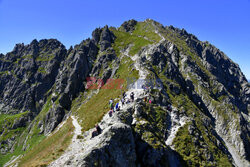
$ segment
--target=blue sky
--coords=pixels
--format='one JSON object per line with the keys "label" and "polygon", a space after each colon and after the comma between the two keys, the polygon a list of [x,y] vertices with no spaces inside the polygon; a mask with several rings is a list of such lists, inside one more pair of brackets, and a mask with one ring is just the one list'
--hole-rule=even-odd
{"label": "blue sky", "polygon": [[165,25],[172,25],[176,27],[183,28],[197,36],[202,41],[208,41],[224,52],[235,62],[239,64],[246,77],[250,80],[250,0],[187,0],[156,0],[152,1],[146,0],[128,0],[124,1],[114,0],[108,0],[104,1],[98,0],[0,0],[0,53],[5,53],[11,51],[16,43],[22,43],[29,44],[33,39],[56,38],[62,42],[67,48],[71,45],[77,44],[81,41],[91,36],[91,32],[97,27],[101,27],[105,25],[114,26],[119,26],[125,21],[133,18],[140,21],[150,18],[155,20]]}

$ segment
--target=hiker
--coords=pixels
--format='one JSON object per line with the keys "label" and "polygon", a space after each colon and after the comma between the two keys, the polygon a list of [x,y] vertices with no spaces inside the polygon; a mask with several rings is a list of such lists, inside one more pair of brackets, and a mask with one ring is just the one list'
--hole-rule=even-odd
{"label": "hiker", "polygon": [[111,103],[110,108],[112,111],[114,109],[114,105],[115,104]]}
{"label": "hiker", "polygon": [[96,124],[96,131],[99,133],[97,134],[101,134],[102,130],[98,124]]}
{"label": "hiker", "polygon": [[116,103],[116,104],[115,108],[116,112],[119,106],[119,103]]}
{"label": "hiker", "polygon": [[91,138],[95,138],[93,137],[98,136],[98,133],[95,129],[92,133],[92,134]]}
{"label": "hiker", "polygon": [[111,117],[112,117],[113,112],[112,108],[111,111],[110,109],[108,113],[110,118]]}
{"label": "hiker", "polygon": [[97,123],[95,126],[96,129],[92,132],[92,134],[91,138],[95,138],[94,137],[99,135],[100,133],[101,135],[102,130]]}
{"label": "hiker", "polygon": [[144,101],[146,104],[147,100],[147,97],[144,97]]}
{"label": "hiker", "polygon": [[110,99],[109,101],[109,105],[111,105],[113,103],[113,99]]}
{"label": "hiker", "polygon": [[130,97],[132,101],[133,103],[134,101],[134,94],[135,93],[131,92]]}
{"label": "hiker", "polygon": [[149,95],[148,99],[147,97],[148,102],[151,101],[150,104],[152,101],[151,100],[151,96]]}
{"label": "hiker", "polygon": [[124,98],[121,99],[122,105],[123,107],[125,103],[125,102]]}
{"label": "hiker", "polygon": [[113,99],[112,98],[109,102],[109,105],[111,110],[114,109]]}
{"label": "hiker", "polygon": [[122,95],[125,100],[126,95],[125,90]]}

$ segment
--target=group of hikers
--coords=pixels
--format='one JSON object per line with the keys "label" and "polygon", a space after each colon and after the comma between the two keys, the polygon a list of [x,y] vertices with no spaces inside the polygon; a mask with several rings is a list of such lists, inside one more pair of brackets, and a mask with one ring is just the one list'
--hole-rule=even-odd
{"label": "group of hikers", "polygon": [[114,100],[112,99],[109,100],[109,108],[110,106],[109,114],[110,118],[115,111],[120,111],[120,108],[119,103],[116,103],[114,106]]}
{"label": "group of hikers", "polygon": [[125,92],[123,92],[121,100],[122,106],[126,104],[125,103],[127,104],[131,102],[134,102],[134,92],[131,92],[130,94],[130,98],[126,98],[126,96],[127,96]]}
{"label": "group of hikers", "polygon": [[[115,111],[120,111],[120,106],[118,101],[115,105],[113,98],[112,100],[111,98],[109,101],[109,108],[110,106],[109,114],[110,118]],[[126,96],[127,96],[125,92],[122,93],[121,103],[123,107],[125,104],[126,103],[127,104],[131,102],[134,102],[134,92],[131,92],[130,97],[131,98],[126,98]]]}
{"label": "group of hikers", "polygon": [[147,103],[147,102],[151,104],[152,102],[150,95],[149,97],[145,96],[147,97],[144,97],[144,102]]}
{"label": "group of hikers", "polygon": [[[126,104],[128,104],[132,102],[134,102],[135,98],[135,96],[134,92],[131,92],[129,96],[131,97],[127,98],[127,95],[125,91],[122,93],[121,102],[122,107]],[[110,109],[108,113],[110,117],[112,116],[114,112],[119,111],[120,111],[120,106],[118,101],[115,105],[115,103],[113,99],[110,99],[109,102],[109,107]],[[95,131],[93,131],[92,136],[93,137],[97,136],[97,135],[101,134],[102,130],[98,124],[96,124],[95,129]],[[147,95],[144,99],[144,102],[147,103],[151,104],[152,102],[150,95],[148,98]],[[141,87],[147,91],[150,89],[144,85]],[[169,110],[171,110],[170,107]]]}
{"label": "group of hikers", "polygon": [[[119,111],[120,111],[120,106],[118,101],[115,105],[115,103],[113,99],[110,99],[109,102],[109,107],[110,109],[108,113],[110,117],[112,116],[114,112]],[[134,92],[131,92],[130,94],[130,98],[126,98],[126,96],[127,96],[125,92],[123,92],[122,95],[121,102],[123,107],[125,104],[126,103],[127,104],[131,102],[134,102]],[[102,130],[98,124],[95,125],[95,129],[92,133],[92,138],[100,134],[101,134]]]}

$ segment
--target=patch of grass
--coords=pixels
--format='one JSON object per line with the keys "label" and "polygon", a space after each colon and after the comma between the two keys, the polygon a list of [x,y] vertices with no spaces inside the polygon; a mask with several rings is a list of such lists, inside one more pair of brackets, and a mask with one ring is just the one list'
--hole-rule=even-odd
{"label": "patch of grass", "polygon": [[22,59],[21,58],[17,58],[17,60],[13,63],[15,64],[19,64]]}
{"label": "patch of grass", "polygon": [[21,127],[19,128],[7,130],[7,128],[4,133],[1,135],[0,140],[1,141],[6,141],[6,140],[11,138],[14,137],[18,136],[19,135],[23,132],[25,128],[23,127]]}
{"label": "patch of grass", "polygon": [[32,59],[34,57],[31,55],[25,55],[20,58],[24,59]]}
{"label": "patch of grass", "polygon": [[52,102],[51,97],[50,95],[47,99],[47,100],[42,109],[38,116],[39,116],[40,119],[45,116],[45,115],[49,110],[52,106]]}
{"label": "patch of grass", "polygon": [[0,76],[7,74],[8,76],[9,72],[10,71],[1,71],[0,74]]}
{"label": "patch of grass", "polygon": [[82,139],[85,138],[81,135],[77,135],[77,139]]}
{"label": "patch of grass", "polygon": [[4,164],[8,162],[14,155],[15,157],[20,155],[24,152],[23,151],[21,146],[17,146],[19,147],[16,147],[13,153],[8,153],[5,155],[0,155],[0,165],[1,167],[5,165]]}
{"label": "patch of grass", "polygon": [[[201,122],[196,120],[196,123],[198,123],[197,127],[196,127],[195,133],[201,133],[201,136],[197,139],[199,144],[195,144],[194,141],[194,136],[190,135],[188,129],[189,125],[191,124],[190,122],[185,125],[179,129],[175,138],[173,142],[175,146],[176,151],[182,156],[184,161],[185,161],[191,166],[215,166],[209,163],[209,162],[204,155],[208,153],[212,154],[213,158],[216,163],[216,166],[232,166],[229,160],[225,154],[214,144],[217,140],[216,139],[211,133],[212,132],[208,131],[209,134],[204,133],[205,129]],[[200,146],[205,144],[207,147],[207,149],[204,149],[204,147]]]}
{"label": "patch of grass", "polygon": [[205,127],[202,122],[201,119],[200,121],[198,116],[196,119],[196,121],[197,125],[202,134],[204,141],[208,146],[208,151],[212,153],[214,158],[217,163],[217,166],[232,166],[226,154],[223,153],[220,149],[215,143],[217,143],[217,140],[213,133],[211,131],[212,127]]}
{"label": "patch of grass", "polygon": [[41,142],[37,145],[35,146],[20,159],[19,167],[26,166],[36,166],[47,165],[57,158],[61,155],[63,154],[64,150],[68,147],[70,143],[72,138],[74,127],[72,123],[72,120],[73,119],[69,118],[62,128],[54,134],[48,137]]}
{"label": "patch of grass", "polygon": [[145,123],[141,124],[137,124],[134,128],[137,133],[141,135],[142,139],[155,149],[167,148],[166,147],[164,139],[164,138],[166,131],[167,126],[166,123],[166,118],[168,114],[167,112],[163,110],[159,107],[156,105],[147,103],[143,105],[143,114],[142,118],[139,118]]}
{"label": "patch of grass", "polygon": [[45,61],[49,61],[55,58],[55,56],[56,55],[52,54],[41,53],[36,59],[36,61],[43,61],[41,62]]}
{"label": "patch of grass", "polygon": [[137,22],[136,27],[135,25],[135,29],[132,34],[138,36],[144,37],[155,42],[159,42],[161,39],[161,37],[157,34],[155,32],[155,28],[152,24],[152,21],[146,21],[144,22]]}
{"label": "patch of grass", "polygon": [[[11,127],[14,123],[15,120],[21,118],[21,117],[26,115],[30,112],[28,111],[25,112],[13,115],[9,114],[0,114],[0,131],[2,131],[8,127]],[[2,135],[0,138],[0,142],[2,138],[1,139]]]}
{"label": "patch of grass", "polygon": [[132,46],[129,53],[131,55],[135,55],[143,47],[149,44],[150,44],[154,43],[150,41],[143,38],[144,37],[139,37],[135,35],[131,35],[130,33],[120,31],[113,29],[112,30],[112,31],[115,35],[117,37],[114,44],[113,45],[114,50],[115,50],[117,55],[119,55],[121,50],[125,49],[130,45]]}
{"label": "patch of grass", "polygon": [[39,67],[38,70],[39,73],[46,74],[47,72],[45,68],[43,67]]}
{"label": "patch of grass", "polygon": [[[15,129],[10,129],[14,123],[14,121],[29,113],[29,111],[27,111],[25,112],[13,115],[7,114],[0,114],[0,129],[3,133],[0,137],[0,141],[5,141],[10,138],[15,137],[17,141],[19,137],[24,131],[25,129],[25,127],[23,127]],[[21,155],[19,154],[23,153],[22,148],[22,146],[18,146],[16,145],[14,150],[12,153],[10,152],[4,155],[2,154],[0,154],[0,166],[2,166],[12,158],[10,157]],[[4,148],[9,146],[5,145],[1,144],[1,149],[2,147]]]}
{"label": "patch of grass", "polygon": [[190,134],[189,136],[188,128],[189,124],[187,122],[187,124],[180,128],[177,133],[176,137],[175,137],[173,142],[175,146],[176,151],[182,156],[184,161],[188,161],[190,160],[193,165],[200,165],[200,160],[197,153],[196,149],[192,140],[192,136]]}
{"label": "patch of grass", "polygon": [[121,95],[121,90],[119,89],[100,89],[99,93],[93,96],[87,103],[82,105],[76,112],[78,117],[82,120],[80,123],[82,127],[82,131],[86,131],[90,129],[91,128],[93,128],[96,123],[100,122],[104,114],[108,112],[109,108],[108,102],[112,97],[113,99],[120,96],[118,95]]}

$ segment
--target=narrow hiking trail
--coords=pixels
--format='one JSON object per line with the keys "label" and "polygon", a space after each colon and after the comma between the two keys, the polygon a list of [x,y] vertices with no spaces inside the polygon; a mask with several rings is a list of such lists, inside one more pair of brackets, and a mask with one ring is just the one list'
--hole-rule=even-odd
{"label": "narrow hiking trail", "polygon": [[75,128],[74,133],[72,140],[72,142],[63,155],[62,155],[56,160],[52,162],[49,166],[49,167],[53,167],[64,166],[66,161],[72,158],[74,158],[75,154],[77,154],[81,152],[82,150],[82,141],[79,139],[77,139],[78,134],[79,135],[81,135],[81,129],[82,129],[77,120],[74,116],[71,116],[72,120],[72,123]]}

